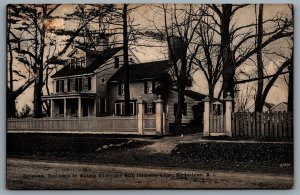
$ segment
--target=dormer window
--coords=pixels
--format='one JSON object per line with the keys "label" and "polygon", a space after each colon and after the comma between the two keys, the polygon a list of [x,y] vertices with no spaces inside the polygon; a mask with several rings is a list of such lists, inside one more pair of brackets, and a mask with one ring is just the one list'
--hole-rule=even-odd
{"label": "dormer window", "polygon": [[71,68],[85,68],[86,66],[86,58],[84,57],[80,57],[82,58],[73,58],[70,60]]}
{"label": "dormer window", "polygon": [[71,58],[70,61],[70,67],[72,68],[76,68],[76,58]]}

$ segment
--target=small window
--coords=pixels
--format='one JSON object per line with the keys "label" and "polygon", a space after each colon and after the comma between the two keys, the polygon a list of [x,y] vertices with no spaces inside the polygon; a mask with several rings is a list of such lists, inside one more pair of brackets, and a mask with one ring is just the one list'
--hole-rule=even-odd
{"label": "small window", "polygon": [[119,57],[115,56],[114,60],[115,62],[115,68],[119,68]]}
{"label": "small window", "polygon": [[115,114],[118,115],[122,115],[122,103],[115,103]]}
{"label": "small window", "polygon": [[145,110],[147,114],[155,114],[155,102],[148,102],[150,103],[145,103]]}
{"label": "small window", "polygon": [[119,95],[124,95],[124,83],[119,83],[118,92]]}
{"label": "small window", "polygon": [[[125,102],[117,102],[119,103],[115,103],[115,114],[118,115],[124,115],[125,113]],[[135,102],[130,102],[130,115],[135,115],[136,113],[136,106]]]}
{"label": "small window", "polygon": [[103,83],[105,83],[105,78],[102,78],[101,81]]}
{"label": "small window", "polygon": [[155,83],[151,81],[146,81],[144,84],[144,93],[149,94],[153,93],[155,91],[153,90],[155,87]]}

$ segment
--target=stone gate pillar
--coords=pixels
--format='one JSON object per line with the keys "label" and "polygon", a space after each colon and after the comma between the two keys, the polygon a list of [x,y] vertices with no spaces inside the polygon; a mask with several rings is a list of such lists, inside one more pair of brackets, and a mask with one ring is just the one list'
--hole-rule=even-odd
{"label": "stone gate pillar", "polygon": [[141,135],[143,135],[143,119],[145,111],[144,108],[145,110],[144,104],[144,100],[142,99],[142,95],[138,101],[137,100],[138,110],[138,133]]}
{"label": "stone gate pillar", "polygon": [[210,99],[207,95],[207,97],[203,99],[204,105],[203,123],[203,136],[208,136],[210,135],[209,132],[210,116],[209,118],[210,112]]}
{"label": "stone gate pillar", "polygon": [[164,130],[163,128],[164,124],[162,123],[164,123],[163,118],[163,105],[164,101],[161,99],[161,95],[158,95],[158,99],[155,102],[156,110],[155,108],[156,112],[156,135],[162,135]]}
{"label": "stone gate pillar", "polygon": [[232,137],[232,128],[231,123],[232,125],[232,114],[233,110],[232,109],[233,99],[230,95],[230,93],[227,93],[227,97],[225,99],[225,109],[226,107],[225,114],[225,131],[227,136]]}

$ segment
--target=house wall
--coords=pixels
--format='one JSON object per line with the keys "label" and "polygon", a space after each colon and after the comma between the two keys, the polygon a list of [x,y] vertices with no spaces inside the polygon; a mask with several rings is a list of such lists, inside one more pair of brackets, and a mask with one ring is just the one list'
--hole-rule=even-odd
{"label": "house wall", "polygon": [[[177,93],[171,90],[167,101],[165,105],[166,116],[168,117],[169,121],[169,123],[174,123],[175,121],[174,108],[174,104],[178,102]],[[192,99],[186,96],[185,97],[185,102],[187,105],[187,114],[186,116],[182,115],[182,123],[190,123],[193,118],[194,120],[193,106],[198,104],[199,102]]]}
{"label": "house wall", "polygon": [[[140,99],[140,96],[146,102],[152,102],[157,99],[157,95],[155,93],[145,94],[144,91],[144,82],[138,82],[136,83],[130,83],[130,99],[132,100],[136,100]],[[117,100],[124,100],[124,95],[119,95],[118,92],[119,84],[117,83],[110,83],[109,86],[109,94],[108,92],[109,98],[108,102],[109,106],[109,113],[111,116],[114,112],[114,105]]]}
{"label": "house wall", "polygon": [[[100,113],[101,108],[100,101],[101,97],[106,99],[106,107],[107,115],[111,115],[113,113],[111,112],[110,111],[110,105],[109,100],[111,96],[109,95],[108,88],[108,80],[123,66],[124,62],[123,50],[119,52],[96,70],[95,72],[96,84],[96,92],[97,96],[96,101],[96,115],[98,116],[102,115]],[[119,68],[115,68],[115,57],[119,57]],[[130,55],[129,56],[130,60],[132,58],[134,63],[135,61],[136,63],[136,59]]]}
{"label": "house wall", "polygon": [[[154,93],[150,94],[145,94],[144,91],[144,83],[142,82],[138,82],[136,83],[130,83],[130,98],[131,100],[135,100],[140,99],[140,96],[146,102],[152,102],[156,100],[158,95]],[[168,98],[164,105],[164,109],[167,117],[168,117],[169,121],[169,123],[174,123],[175,119],[174,112],[174,104],[177,103],[177,93],[171,90]],[[109,113],[111,116],[114,112],[114,105],[117,100],[124,100],[124,96],[118,94],[118,85],[120,84],[114,83],[110,83],[109,88],[109,102],[108,100],[109,108]],[[194,120],[193,106],[198,104],[199,102],[192,99],[188,97],[185,97],[185,103],[187,103],[187,114],[186,116],[182,116],[182,122],[185,123],[190,123],[193,118]]]}

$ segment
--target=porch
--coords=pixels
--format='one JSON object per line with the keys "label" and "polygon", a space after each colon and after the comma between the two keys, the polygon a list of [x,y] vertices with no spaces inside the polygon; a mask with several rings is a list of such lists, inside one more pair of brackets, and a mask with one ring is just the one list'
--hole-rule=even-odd
{"label": "porch", "polygon": [[66,95],[54,96],[43,96],[43,100],[45,101],[49,101],[51,109],[50,113],[50,117],[53,118],[76,118],[87,117],[96,116],[96,98],[94,94],[64,94]]}

